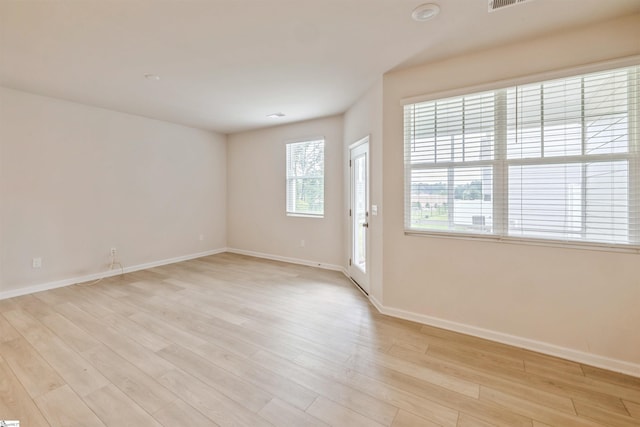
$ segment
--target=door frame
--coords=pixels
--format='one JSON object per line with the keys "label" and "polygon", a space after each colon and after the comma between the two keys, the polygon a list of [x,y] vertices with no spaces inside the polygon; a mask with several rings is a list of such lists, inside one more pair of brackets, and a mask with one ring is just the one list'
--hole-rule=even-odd
{"label": "door frame", "polygon": [[347,270],[352,281],[368,296],[370,292],[370,238],[369,227],[366,228],[365,259],[365,270],[364,272],[353,264],[352,260],[354,252],[354,217],[352,214],[354,211],[354,170],[352,162],[352,153],[357,149],[364,147],[366,163],[366,207],[367,223],[370,223],[371,216],[370,211],[370,134],[349,145],[348,149],[349,169],[349,211],[348,215],[349,229],[349,260]]}

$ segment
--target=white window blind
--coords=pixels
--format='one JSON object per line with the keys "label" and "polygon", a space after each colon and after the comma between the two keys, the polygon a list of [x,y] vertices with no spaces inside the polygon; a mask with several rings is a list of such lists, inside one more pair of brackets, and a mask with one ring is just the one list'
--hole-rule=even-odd
{"label": "white window blind", "polygon": [[640,246],[640,206],[639,67],[635,66],[444,99],[404,105],[405,174],[405,229],[411,232],[450,233]]}
{"label": "white window blind", "polygon": [[324,216],[324,139],[315,139],[310,141],[296,142],[286,144],[286,212],[290,215]]}

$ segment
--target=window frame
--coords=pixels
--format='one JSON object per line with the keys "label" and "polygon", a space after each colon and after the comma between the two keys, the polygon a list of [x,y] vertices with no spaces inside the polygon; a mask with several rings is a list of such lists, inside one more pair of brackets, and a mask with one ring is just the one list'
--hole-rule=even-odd
{"label": "window frame", "polygon": [[[410,236],[421,236],[459,239],[558,247],[640,253],[640,231],[631,225],[640,225],[640,213],[638,197],[640,197],[640,127],[639,108],[640,87],[632,87],[629,92],[631,101],[629,133],[629,148],[627,153],[591,154],[528,158],[508,158],[507,149],[506,126],[502,130],[496,125],[494,135],[493,158],[468,162],[438,162],[433,166],[444,169],[466,167],[492,167],[493,231],[486,234],[444,230],[419,230],[410,227],[411,209],[411,172],[419,168],[407,165],[407,145],[403,142],[404,180],[404,234]],[[614,161],[623,159],[628,161],[629,182],[636,185],[628,187],[629,207],[629,231],[630,243],[612,243],[581,240],[570,240],[541,237],[519,236],[508,235],[506,216],[508,212],[508,168],[512,166],[543,165]],[[502,80],[487,84],[472,86],[401,99],[403,110],[407,105],[479,94],[486,91],[506,94],[507,89],[523,85],[541,83],[551,80],[575,77],[591,73],[608,71],[628,67],[640,67],[640,55],[581,66],[530,75],[523,77]],[[501,101],[496,102],[495,110],[506,109],[506,95]],[[403,118],[403,141],[406,141],[406,129]]]}
{"label": "window frame", "polygon": [[[285,212],[286,216],[293,217],[324,218],[326,210],[325,206],[326,196],[325,175],[326,177],[326,140],[324,136],[311,137],[285,141]],[[290,175],[290,157],[289,153],[290,147],[297,145],[318,143],[319,141],[322,146],[322,175]],[[321,179],[322,183],[322,212],[318,213],[307,211],[295,211],[295,201],[292,205],[290,199],[291,193],[290,188],[291,182],[300,179]],[[294,210],[290,210],[290,206],[294,205]]]}

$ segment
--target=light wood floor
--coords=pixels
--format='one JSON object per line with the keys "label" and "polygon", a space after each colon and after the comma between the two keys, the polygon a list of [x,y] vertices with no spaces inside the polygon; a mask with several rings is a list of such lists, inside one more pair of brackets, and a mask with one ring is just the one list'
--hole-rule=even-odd
{"label": "light wood floor", "polygon": [[266,426],[462,426],[640,426],[640,379],[614,373],[483,340],[380,315],[341,273],[227,254],[222,254],[104,280],[92,286],[78,285],[17,298],[0,301],[0,419],[21,419],[21,427],[54,426]]}

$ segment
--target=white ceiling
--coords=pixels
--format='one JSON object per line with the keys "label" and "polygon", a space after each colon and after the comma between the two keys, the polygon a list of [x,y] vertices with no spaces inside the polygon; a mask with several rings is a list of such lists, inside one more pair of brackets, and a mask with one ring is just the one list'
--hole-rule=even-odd
{"label": "white ceiling", "polygon": [[[428,1],[412,0],[64,0],[0,0],[0,85],[97,106],[226,133],[342,113],[378,78],[388,70],[573,27],[640,11],[640,0],[535,0],[492,13],[487,13],[487,0],[435,0],[441,7],[441,14],[432,21],[417,23],[409,18],[413,8]],[[265,115],[282,111],[288,116],[281,119],[269,119]],[[160,81],[145,80],[145,72],[161,75]]]}

